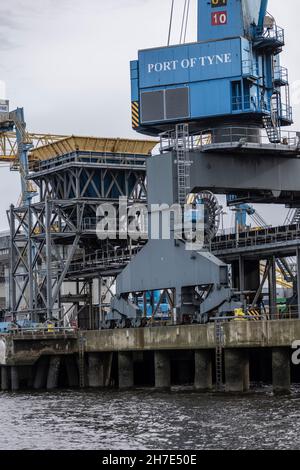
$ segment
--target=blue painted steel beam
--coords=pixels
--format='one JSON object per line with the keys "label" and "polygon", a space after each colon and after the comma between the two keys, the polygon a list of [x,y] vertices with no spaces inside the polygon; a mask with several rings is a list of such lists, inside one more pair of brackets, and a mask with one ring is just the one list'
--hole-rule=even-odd
{"label": "blue painted steel beam", "polygon": [[260,12],[259,16],[258,27],[260,30],[263,28],[264,24],[264,19],[266,15],[267,11],[268,4],[268,0],[262,0],[261,3]]}
{"label": "blue painted steel beam", "polygon": [[16,137],[18,150],[18,154],[20,165],[20,171],[22,194],[22,201],[25,206],[29,206],[31,201],[35,194],[29,191],[28,190],[28,183],[27,178],[29,174],[29,169],[28,154],[33,146],[25,142],[24,141],[24,134],[22,134],[20,126],[22,127],[25,134],[26,126],[24,116],[24,108],[17,108],[15,112],[16,120],[15,125]]}

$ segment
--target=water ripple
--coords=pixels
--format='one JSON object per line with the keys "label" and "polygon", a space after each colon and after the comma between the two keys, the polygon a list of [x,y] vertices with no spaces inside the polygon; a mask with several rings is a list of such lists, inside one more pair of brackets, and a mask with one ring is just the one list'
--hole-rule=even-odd
{"label": "water ripple", "polygon": [[238,397],[203,395],[192,393],[151,393],[147,391],[141,391],[122,393],[115,391],[84,392],[67,390],[55,393],[26,393],[12,394],[0,393],[0,421],[1,425],[0,448],[4,450],[11,449],[45,449],[120,450],[141,449],[146,450],[159,449],[163,450],[240,449],[300,449],[300,439],[298,432],[300,421],[300,400],[297,394],[289,398],[276,398],[267,393]]}

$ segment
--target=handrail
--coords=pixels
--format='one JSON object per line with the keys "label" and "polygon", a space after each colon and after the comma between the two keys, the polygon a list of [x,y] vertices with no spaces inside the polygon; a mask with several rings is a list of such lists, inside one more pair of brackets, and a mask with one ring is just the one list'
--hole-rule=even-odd
{"label": "handrail", "polygon": [[100,155],[96,153],[89,152],[87,153],[69,153],[65,155],[49,160],[41,161],[35,161],[31,162],[31,168],[37,171],[41,171],[55,168],[64,164],[71,163],[88,163],[97,165],[102,164],[113,166],[131,166],[136,165],[141,167],[146,165],[146,158],[139,155],[102,154]]}
{"label": "handrail", "polygon": [[288,226],[266,228],[260,228],[256,230],[250,228],[240,233],[231,233],[217,236],[211,243],[211,247],[213,251],[217,251],[235,248],[254,247],[267,245],[273,243],[281,243],[300,239],[300,225],[294,225]]}
{"label": "handrail", "polygon": [[284,29],[275,24],[274,25],[272,28],[268,27],[265,28],[263,32],[263,37],[269,39],[275,39],[280,42],[284,43]]}
{"label": "handrail", "polygon": [[258,76],[259,72],[258,68],[258,64],[253,59],[250,59],[242,61],[242,69],[243,75],[250,75],[256,77]]}
{"label": "handrail", "polygon": [[288,69],[287,68],[280,65],[278,65],[274,67],[274,80],[277,81],[281,81],[285,83],[288,83],[289,79],[288,73]]}
{"label": "handrail", "polygon": [[[255,315],[246,315],[239,317],[235,316],[219,317],[211,317],[210,320],[211,323],[222,322],[224,323],[234,321],[240,322],[247,321],[269,321],[267,322],[274,321],[289,321],[295,319],[299,319],[299,314],[297,313],[284,313],[280,314],[278,310],[276,313],[271,316],[270,313],[266,314]],[[286,314],[287,318],[283,318]],[[296,306],[293,307],[296,308]]]}
{"label": "handrail", "polygon": [[116,264],[120,265],[128,262],[141,250],[142,246],[139,246],[129,249],[109,250],[107,251],[98,250],[93,254],[88,255],[81,258],[81,260],[71,264],[69,271],[72,272],[79,270],[83,270],[87,268],[93,268],[96,266],[111,266],[112,264]]}
{"label": "handrail", "polygon": [[273,26],[268,26],[263,28],[263,30],[262,31],[259,27],[257,30],[257,34],[256,39],[259,40],[266,39],[271,40],[271,39],[275,40],[281,44],[282,45],[284,45],[285,40],[285,36],[284,29],[280,27],[276,24],[271,25]]}
{"label": "handrail", "polygon": [[49,326],[45,325],[44,327],[21,328],[10,328],[6,331],[8,332],[2,333],[0,331],[0,335],[3,334],[9,334],[15,336],[23,336],[28,335],[32,336],[42,334],[44,337],[44,335],[51,336],[59,335],[60,334],[66,336],[66,335],[77,334],[77,329],[75,328],[62,328],[56,327],[52,328],[49,324]]}
{"label": "handrail", "polygon": [[[299,133],[295,131],[281,131],[281,143],[277,144],[271,144],[267,135],[263,133],[258,129],[254,128],[245,127],[227,126],[229,127],[207,129],[196,135],[191,135],[189,143],[191,151],[199,148],[203,150],[215,145],[228,147],[232,147],[249,145],[253,145],[262,147],[267,145],[280,146],[283,148],[298,148],[300,141]],[[278,117],[290,119],[291,117],[291,107],[283,103],[282,102]]]}

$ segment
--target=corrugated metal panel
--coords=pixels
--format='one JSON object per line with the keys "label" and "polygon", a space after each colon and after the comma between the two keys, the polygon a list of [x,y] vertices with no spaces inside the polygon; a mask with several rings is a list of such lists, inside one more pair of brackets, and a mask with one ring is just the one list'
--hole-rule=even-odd
{"label": "corrugated metal panel", "polygon": [[149,154],[158,143],[158,141],[122,139],[110,138],[104,138],[84,137],[72,136],[51,144],[33,150],[30,154],[30,161],[37,161],[46,160],[69,154],[77,151],[119,154],[150,155]]}

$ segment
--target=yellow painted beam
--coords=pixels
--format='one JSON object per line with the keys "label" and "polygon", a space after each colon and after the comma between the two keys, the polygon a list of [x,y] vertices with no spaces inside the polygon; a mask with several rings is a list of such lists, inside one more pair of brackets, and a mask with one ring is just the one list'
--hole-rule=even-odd
{"label": "yellow painted beam", "polygon": [[[16,136],[14,132],[9,132],[5,133],[0,133],[0,163],[14,163],[17,158],[17,147]],[[33,133],[29,133],[28,138],[32,143],[35,148],[51,144],[67,137],[67,136],[52,134]]]}
{"label": "yellow painted beam", "polygon": [[[277,268],[276,269],[276,283],[281,287],[288,289],[293,289],[293,283],[286,282],[282,275],[281,271]],[[260,269],[261,276],[262,275],[263,275],[265,271],[265,266],[263,263]]]}

